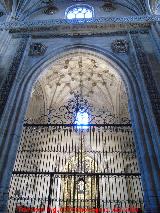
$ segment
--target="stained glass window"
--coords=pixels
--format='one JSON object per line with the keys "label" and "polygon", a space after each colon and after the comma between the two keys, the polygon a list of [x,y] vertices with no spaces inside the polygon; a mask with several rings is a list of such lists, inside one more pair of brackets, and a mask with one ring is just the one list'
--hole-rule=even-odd
{"label": "stained glass window", "polygon": [[67,7],[66,14],[66,18],[69,19],[80,19],[89,18],[93,18],[94,13],[94,9],[90,6],[85,4],[78,5],[80,4],[76,5],[78,4],[72,6],[68,8]]}

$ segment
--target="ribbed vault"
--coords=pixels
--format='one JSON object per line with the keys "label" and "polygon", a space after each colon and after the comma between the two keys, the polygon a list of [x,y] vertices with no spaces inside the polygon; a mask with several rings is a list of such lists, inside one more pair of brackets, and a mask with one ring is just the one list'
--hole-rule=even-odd
{"label": "ribbed vault", "polygon": [[[38,11],[41,11],[48,7],[48,5],[52,5],[60,3],[60,1],[54,0],[56,1],[50,0],[33,0],[35,1],[27,0],[0,0],[0,4],[3,6],[4,10],[8,13],[12,13],[12,15],[15,19],[19,19],[23,20],[24,18],[28,17],[34,13]],[[146,9],[145,2],[144,0],[133,0],[127,1],[129,0],[115,0],[112,2],[116,5],[120,5],[126,8],[127,8],[133,12],[138,15],[141,14],[145,14]],[[75,3],[74,1],[73,4]],[[62,1],[63,3],[63,0]]]}
{"label": "ribbed vault", "polygon": [[99,58],[95,56],[79,52],[79,53],[70,54],[63,57],[58,60],[49,66],[43,73],[39,78],[37,82],[32,91],[31,99],[27,115],[27,120],[34,117],[35,121],[36,121],[50,110],[61,107],[63,105],[67,104],[68,101],[72,99],[76,92],[80,94],[88,101],[88,103],[98,109],[105,109],[105,111],[108,111],[113,115],[119,118],[125,117],[128,118],[128,104],[127,95],[125,91],[123,83],[120,77],[115,69],[110,64]]}
{"label": "ribbed vault", "polygon": [[0,0],[0,3],[6,13],[8,13],[12,11],[12,6],[15,4],[16,0],[15,1],[14,3],[14,0]]}

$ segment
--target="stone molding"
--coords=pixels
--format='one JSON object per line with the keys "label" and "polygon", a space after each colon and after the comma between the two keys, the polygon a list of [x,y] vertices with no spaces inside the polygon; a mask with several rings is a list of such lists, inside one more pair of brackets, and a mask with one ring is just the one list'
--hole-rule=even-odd
{"label": "stone molding", "polygon": [[27,38],[22,38],[20,42],[19,46],[17,50],[17,52],[13,59],[13,61],[9,69],[9,71],[0,91],[0,118],[2,114],[8,98],[12,85],[15,79],[16,74],[21,62],[22,56],[26,47],[28,38],[26,37]]}
{"label": "stone molding", "polygon": [[22,21],[8,22],[0,23],[0,30],[8,30],[12,33],[36,32],[40,32],[38,31],[44,32],[51,31],[55,34],[57,30],[59,34],[60,34],[71,30],[76,32],[81,31],[97,30],[97,32],[101,32],[101,33],[105,30],[115,30],[122,29],[120,30],[138,29],[143,28],[150,27],[150,25],[160,21],[160,16],[152,15],[145,15],[141,16],[117,17],[98,18],[88,19],[71,20],[65,19],[54,19],[50,20]]}
{"label": "stone molding", "polygon": [[155,120],[156,118],[158,128],[160,129],[160,95],[158,90],[156,86],[156,83],[153,77],[152,70],[149,64],[146,53],[145,52],[140,40],[137,34],[131,36],[132,38],[132,39],[139,62],[141,69],[144,78],[145,84],[147,88],[151,103],[152,103],[152,108],[155,115]]}

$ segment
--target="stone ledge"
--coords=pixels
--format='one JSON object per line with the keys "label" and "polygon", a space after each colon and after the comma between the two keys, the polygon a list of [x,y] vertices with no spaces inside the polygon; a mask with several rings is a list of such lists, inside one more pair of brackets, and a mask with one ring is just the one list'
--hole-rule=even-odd
{"label": "stone ledge", "polygon": [[89,31],[94,30],[94,34],[97,30],[97,34],[101,29],[101,34],[104,30],[115,29],[113,30],[120,29],[131,29],[144,28],[148,27],[152,24],[155,24],[156,22],[160,22],[160,16],[152,15],[144,15],[143,16],[139,16],[117,17],[98,18],[90,19],[85,19],[74,20],[60,19],[32,21],[26,21],[22,22],[18,21],[12,22],[8,22],[0,23],[0,30],[9,30],[11,34],[12,33],[33,32],[40,32],[38,31],[44,32],[49,31],[55,33],[62,33],[66,32],[71,31],[78,33],[80,31]]}

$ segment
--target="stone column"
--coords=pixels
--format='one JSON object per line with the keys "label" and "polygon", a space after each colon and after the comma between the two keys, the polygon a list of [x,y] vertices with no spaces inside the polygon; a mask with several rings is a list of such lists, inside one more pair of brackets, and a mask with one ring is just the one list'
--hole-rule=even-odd
{"label": "stone column", "polygon": [[[9,184],[12,173],[18,147],[20,139],[20,129],[22,129],[22,123],[18,122],[17,118],[18,116],[17,114],[13,114],[13,116],[11,116],[17,109],[15,99],[15,95],[17,94],[16,90],[18,90],[18,83],[15,79],[18,72],[21,67],[24,60],[25,51],[27,46],[28,38],[29,37],[21,39],[21,40],[15,56],[12,63],[7,77],[4,82],[0,91],[0,109],[1,115],[4,114],[1,118],[0,131],[0,213],[6,213],[7,211],[7,202],[8,198]],[[15,90],[11,90],[12,86],[16,89]],[[13,133],[15,127],[16,125],[16,131]],[[6,107],[7,105],[7,110],[5,109]],[[23,91],[19,91],[19,93],[21,92]],[[8,118],[10,117],[11,119]]]}
{"label": "stone column", "polygon": [[[11,39],[11,36],[8,31],[4,30],[0,32],[0,56],[4,56],[3,55],[6,50],[6,48],[7,48],[9,43]],[[6,22],[10,22],[11,18],[11,16],[8,16],[6,20],[4,21]]]}
{"label": "stone column", "polygon": [[[145,52],[141,43],[140,38],[138,33],[130,35],[130,48],[131,53],[130,57],[134,57],[132,59],[133,67],[136,77],[141,89],[142,96],[144,101],[138,103],[138,108],[142,108],[140,112],[143,113],[136,116],[137,112],[134,115],[136,123],[134,124],[135,126],[133,127],[137,133],[136,134],[136,146],[139,160],[141,165],[140,164],[144,192],[144,196],[145,212],[148,213],[154,212],[155,213],[159,213],[160,199],[160,178],[159,174],[160,170],[160,157],[159,153],[160,153],[159,141],[160,123],[160,96],[152,75],[152,71]],[[141,117],[141,123],[136,119]],[[138,130],[141,129],[144,128],[143,133]]]}

